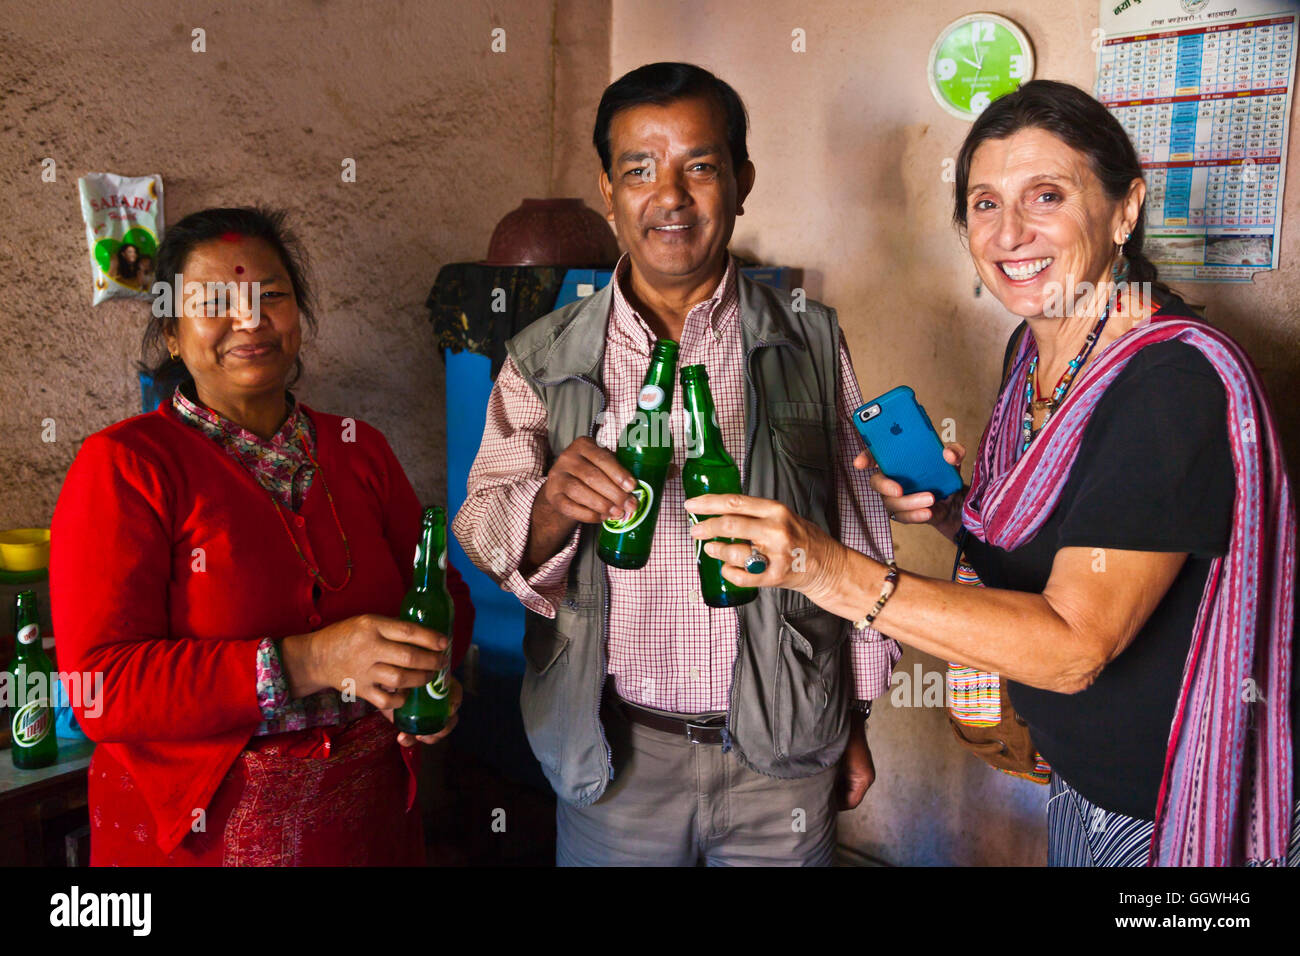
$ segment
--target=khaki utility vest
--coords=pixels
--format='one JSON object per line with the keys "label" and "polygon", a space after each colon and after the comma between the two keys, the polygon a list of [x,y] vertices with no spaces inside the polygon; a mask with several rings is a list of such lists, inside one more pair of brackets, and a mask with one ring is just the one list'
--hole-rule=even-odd
{"label": "khaki utility vest", "polygon": [[[803,312],[792,309],[790,296],[737,273],[745,366],[746,450],[743,486],[745,494],[777,500],[838,538],[834,477],[840,336],[835,311],[809,299]],[[739,625],[724,744],[753,770],[783,779],[812,775],[838,762],[847,743],[852,686],[847,639],[851,625],[789,589],[762,589],[757,600],[738,609]],[[609,610],[606,570],[596,553],[600,525],[581,525],[579,546],[555,620],[528,611],[523,644],[526,668],[521,695],[522,718],[531,747],[560,800],[582,807],[597,801],[613,777],[613,758],[599,715],[607,673],[605,649]],[[508,354],[546,407],[551,460],[582,434],[594,437],[599,414],[604,412],[603,365],[613,283],[538,320],[507,342]],[[646,594],[647,613],[652,613],[655,595]]]}

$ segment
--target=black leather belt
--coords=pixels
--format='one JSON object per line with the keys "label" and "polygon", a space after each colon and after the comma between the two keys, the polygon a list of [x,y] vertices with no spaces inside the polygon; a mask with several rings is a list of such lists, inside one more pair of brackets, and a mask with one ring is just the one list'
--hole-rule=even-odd
{"label": "black leather belt", "polygon": [[670,717],[644,709],[612,694],[615,706],[630,722],[677,736],[685,736],[691,743],[720,745],[724,742],[723,737],[726,715],[719,715],[693,720]]}

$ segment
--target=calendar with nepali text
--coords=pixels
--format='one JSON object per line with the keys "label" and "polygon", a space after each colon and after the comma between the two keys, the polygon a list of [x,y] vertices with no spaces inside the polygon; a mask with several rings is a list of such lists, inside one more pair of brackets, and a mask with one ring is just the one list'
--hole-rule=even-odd
{"label": "calendar with nepali text", "polygon": [[1096,95],[1123,124],[1138,151],[1147,180],[1146,251],[1164,278],[1173,281],[1249,281],[1256,272],[1277,268],[1292,91],[1295,77],[1299,3],[1280,0],[1111,0],[1101,3]]}

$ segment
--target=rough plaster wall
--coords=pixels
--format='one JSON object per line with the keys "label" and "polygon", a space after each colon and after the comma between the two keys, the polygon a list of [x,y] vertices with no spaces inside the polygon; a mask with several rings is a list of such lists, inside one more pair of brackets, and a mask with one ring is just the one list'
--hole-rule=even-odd
{"label": "rough plaster wall", "polygon": [[598,156],[592,143],[592,133],[596,111],[602,94],[609,81],[611,12],[609,0],[562,0],[557,9],[556,28],[555,148],[552,174],[553,196],[579,197],[603,215],[604,205],[597,184],[600,171]]}
{"label": "rough plaster wall", "polygon": [[[0,527],[47,523],[63,476],[83,437],[139,409],[133,370],[146,307],[117,300],[92,309],[75,177],[92,170],[164,175],[169,221],[206,205],[260,201],[287,206],[315,259],[322,334],[304,353],[310,369],[298,391],[311,405],[368,419],[387,434],[423,499],[444,497],[443,374],[431,344],[422,301],[440,263],[482,256],[494,223],[524,196],[577,195],[599,208],[589,124],[607,78],[654,59],[689,59],[714,68],[740,90],[750,108],[759,184],[736,231],[736,249],[808,269],[809,293],[838,307],[866,393],[912,383],[937,419],[953,417],[961,440],[973,445],[986,417],[1000,349],[1014,323],[990,297],[972,299],[972,269],[948,227],[948,187],[939,181],[940,160],[955,153],[966,126],[938,110],[924,83],[925,56],[940,26],[971,8],[955,2],[765,3],[694,4],[614,2],[599,2],[389,2],[364,4],[295,0],[264,11],[259,3],[155,3],[151,14],[119,1],[99,3],[90,21],[77,3],[6,4],[0,23],[0,183],[11,224],[0,244],[6,277],[0,292]],[[879,780],[863,808],[842,818],[842,839],[862,851],[896,863],[1034,863],[1043,860],[1042,791],[993,773],[949,744],[941,711],[882,703],[871,720]],[[1248,287],[1192,286],[1215,320],[1240,338],[1266,372],[1295,461],[1300,424],[1293,400],[1298,365],[1297,157],[1292,151],[1282,272]],[[1039,55],[1038,75],[1091,85],[1096,3],[1033,5],[1021,2],[998,7],[1028,30]],[[926,533],[902,529],[896,542],[903,565],[935,575],[946,572],[947,552]],[[490,54],[487,35],[495,25],[507,28],[508,53]],[[358,183],[342,184],[338,165],[346,155],[358,159]],[[939,663],[908,651],[899,670],[936,669]],[[789,53],[790,29],[808,30],[809,54]],[[190,30],[207,29],[208,53],[191,53]],[[40,159],[58,162],[58,183],[40,182]],[[40,442],[41,419],[55,417],[58,441]],[[135,106],[112,105],[137,86]]]}
{"label": "rough plaster wall", "polygon": [[[937,424],[952,417],[959,440],[973,449],[990,412],[1003,346],[1016,321],[989,295],[973,298],[974,270],[950,226],[951,185],[940,180],[943,159],[954,156],[969,125],[944,113],[928,92],[925,70],[930,47],[944,24],[981,6],[955,0],[849,2],[675,3],[614,0],[611,76],[658,59],[685,59],[711,68],[739,90],[751,114],[750,152],[758,169],[755,189],[737,226],[733,246],[766,262],[805,266],[809,294],[837,307],[866,397],[900,384],[911,384]],[[998,774],[956,748],[939,707],[891,707],[882,699],[869,722],[879,779],[862,807],[840,818],[843,843],[892,863],[1037,864],[1045,860],[1044,789]],[[1211,319],[1239,337],[1264,372],[1284,426],[1292,462],[1300,451],[1300,418],[1293,402],[1300,373],[1300,241],[1300,143],[1291,142],[1281,270],[1250,286],[1192,285],[1193,299],[1209,304]],[[1065,80],[1090,90],[1096,73],[1090,42],[1099,9],[1095,0],[1047,4],[1010,0],[995,7],[1025,28],[1037,50],[1037,77]],[[952,549],[930,529],[895,529],[898,558],[904,568],[947,577]],[[908,649],[899,668],[912,681],[915,666],[937,672],[942,663]],[[807,54],[791,53],[791,30],[806,30]]]}
{"label": "rough plaster wall", "polygon": [[[367,420],[385,432],[422,500],[445,500],[443,368],[435,352],[423,302],[441,263],[483,257],[494,224],[523,198],[549,196],[552,169],[568,169],[555,148],[572,149],[571,110],[552,101],[557,84],[586,113],[593,111],[608,69],[608,3],[505,2],[293,0],[279,4],[160,2],[144,5],[108,1],[90,8],[75,2],[7,3],[0,22],[0,186],[11,221],[0,241],[6,276],[0,288],[0,527],[48,525],[62,477],[84,437],[140,409],[134,368],[148,305],[122,299],[91,307],[88,257],[75,180],[87,171],[163,175],[168,222],[208,205],[264,203],[286,207],[311,256],[320,303],[320,335],[303,349],[307,370],[297,394],[314,407]],[[57,183],[40,181],[42,158],[56,159]],[[506,53],[489,50],[494,27],[506,29]],[[341,182],[341,161],[356,159],[357,182]],[[191,52],[193,28],[206,30],[206,53]],[[41,442],[41,421],[56,421],[56,442]],[[573,39],[574,48],[552,55],[555,35]]]}

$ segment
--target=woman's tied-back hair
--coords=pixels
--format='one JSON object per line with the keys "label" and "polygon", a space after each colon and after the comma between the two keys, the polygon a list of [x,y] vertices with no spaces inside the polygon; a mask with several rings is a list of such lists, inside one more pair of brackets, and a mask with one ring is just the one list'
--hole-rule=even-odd
{"label": "woman's tied-back hair", "polygon": [[[1085,157],[1108,197],[1117,202],[1127,196],[1132,180],[1144,177],[1138,155],[1122,125],[1102,103],[1074,85],[1048,80],[1034,80],[995,101],[976,118],[961,148],[956,162],[954,192],[954,223],[964,232],[967,225],[967,193],[972,158],[978,147],[987,140],[1004,139],[1028,127],[1045,130]],[[1145,201],[1123,251],[1129,265],[1128,282],[1135,283],[1151,282],[1157,290],[1170,291],[1157,282],[1157,269],[1144,253]]]}
{"label": "woman's tied-back hair", "polygon": [[[315,301],[308,274],[308,259],[298,239],[285,223],[286,215],[282,210],[259,207],[208,208],[191,214],[166,229],[155,260],[155,282],[173,283],[175,277],[184,273],[184,266],[195,249],[203,243],[234,235],[264,240],[276,251],[289,277],[301,319],[311,333],[316,330]],[[168,354],[164,333],[172,329],[184,301],[184,289],[175,289],[170,309],[153,309],[143,336],[141,370],[151,376],[160,394],[167,396],[179,385],[192,379],[181,359],[172,359]],[[302,364],[300,356],[288,384],[292,385],[301,376]]]}

